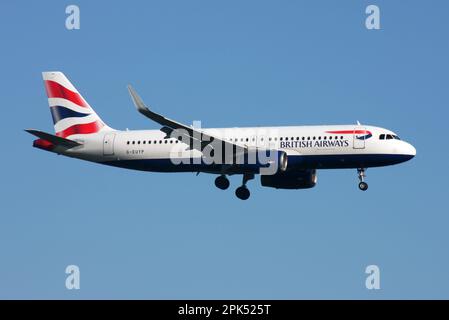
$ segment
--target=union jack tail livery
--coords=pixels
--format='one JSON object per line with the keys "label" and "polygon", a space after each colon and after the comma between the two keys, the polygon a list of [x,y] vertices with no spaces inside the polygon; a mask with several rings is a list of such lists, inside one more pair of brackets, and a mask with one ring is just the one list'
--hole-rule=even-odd
{"label": "union jack tail livery", "polygon": [[87,102],[70,82],[62,72],[43,72],[43,78],[51,113],[53,119],[56,136],[63,138],[74,138],[71,136],[89,134],[113,130],[105,124]]}

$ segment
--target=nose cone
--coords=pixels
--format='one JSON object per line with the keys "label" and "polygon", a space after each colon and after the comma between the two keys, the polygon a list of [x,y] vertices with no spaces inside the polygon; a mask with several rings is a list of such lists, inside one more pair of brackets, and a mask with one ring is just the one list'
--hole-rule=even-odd
{"label": "nose cone", "polygon": [[406,153],[407,154],[413,157],[416,156],[416,148],[412,145],[408,143],[407,142]]}
{"label": "nose cone", "polygon": [[407,160],[409,160],[416,156],[416,150],[414,146],[406,142],[404,142],[404,144],[401,149],[403,155],[407,157]]}

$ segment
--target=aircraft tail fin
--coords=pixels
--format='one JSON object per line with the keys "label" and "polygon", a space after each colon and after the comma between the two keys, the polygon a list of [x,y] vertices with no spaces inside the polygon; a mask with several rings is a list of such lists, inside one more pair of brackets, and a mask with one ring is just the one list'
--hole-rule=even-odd
{"label": "aircraft tail fin", "polygon": [[55,132],[57,137],[65,138],[76,135],[84,135],[96,133],[102,131],[107,131],[114,130],[103,122],[93,109],[62,72],[54,71],[56,72],[44,72],[42,73],[51,113],[53,119]]}

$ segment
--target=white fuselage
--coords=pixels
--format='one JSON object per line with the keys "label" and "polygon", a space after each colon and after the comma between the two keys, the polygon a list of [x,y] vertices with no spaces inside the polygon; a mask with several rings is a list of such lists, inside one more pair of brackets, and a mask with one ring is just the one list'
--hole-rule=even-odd
{"label": "white fuselage", "polygon": [[[317,126],[265,127],[202,129],[206,133],[241,146],[265,148],[285,151],[288,156],[288,170],[347,168],[364,168],[391,165],[406,161],[414,157],[416,153],[415,148],[409,143],[399,140],[393,132],[382,128],[371,126],[347,125],[325,125]],[[169,172],[201,171],[215,173],[220,171],[217,167],[201,163],[202,152],[190,149],[188,145],[174,138],[170,138],[160,130],[140,130],[138,131],[113,131],[101,132],[87,136],[72,136],[71,139],[82,142],[82,146],[64,151],[54,151],[68,156],[110,165],[132,169],[148,171]],[[384,134],[384,140],[379,138]],[[359,134],[365,132],[370,134]]]}

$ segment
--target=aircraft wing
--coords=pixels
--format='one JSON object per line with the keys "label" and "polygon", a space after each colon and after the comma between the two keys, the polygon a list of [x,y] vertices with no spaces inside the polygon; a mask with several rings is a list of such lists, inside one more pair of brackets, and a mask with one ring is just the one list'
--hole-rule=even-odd
{"label": "aircraft wing", "polygon": [[139,112],[148,118],[162,125],[161,131],[167,134],[174,132],[176,137],[182,136],[186,138],[192,139],[198,143],[194,142],[192,147],[202,152],[206,146],[214,142],[214,144],[221,144],[223,150],[234,150],[230,148],[237,147],[237,153],[245,153],[248,151],[248,147],[235,144],[214,136],[207,134],[202,131],[170,119],[165,117],[162,115],[152,111],[146,106],[140,97],[132,87],[128,84],[128,89],[134,103]]}

